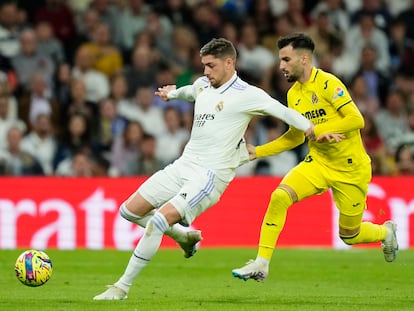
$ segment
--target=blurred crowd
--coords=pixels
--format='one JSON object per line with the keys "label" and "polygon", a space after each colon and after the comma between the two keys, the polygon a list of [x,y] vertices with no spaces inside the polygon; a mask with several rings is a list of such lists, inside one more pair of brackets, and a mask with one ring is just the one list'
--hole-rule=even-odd
{"label": "blurred crowd", "polygon": [[[166,84],[187,85],[203,74],[199,53],[200,47],[214,37],[225,37],[234,43],[238,52],[237,72],[243,79],[266,90],[273,97],[286,104],[286,93],[290,85],[279,72],[276,45],[278,38],[295,31],[307,32],[316,42],[314,65],[338,76],[343,80],[364,116],[366,125],[362,132],[364,142],[373,164],[373,175],[414,175],[414,0],[227,0],[161,0],[157,1],[131,0],[52,0],[20,1],[0,0],[0,174],[12,176],[122,176],[149,175],[171,163],[179,156],[190,135],[192,120],[192,103],[176,100],[165,102],[153,94],[155,89]],[[239,176],[264,175],[282,176],[301,160],[307,151],[306,144],[279,155],[254,161],[236,170]],[[279,136],[286,130],[284,123],[272,117],[254,118],[245,136],[250,144],[262,144]]]}

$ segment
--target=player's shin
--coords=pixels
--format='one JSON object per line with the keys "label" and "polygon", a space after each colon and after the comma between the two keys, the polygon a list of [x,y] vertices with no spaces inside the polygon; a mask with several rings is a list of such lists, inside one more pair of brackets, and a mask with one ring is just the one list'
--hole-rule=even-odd
{"label": "player's shin", "polygon": [[356,244],[376,242],[383,241],[387,235],[387,231],[385,227],[381,225],[374,224],[369,222],[362,222],[360,228],[360,232],[354,235],[350,236],[340,235],[340,238],[348,245],[352,245]]}
{"label": "player's shin", "polygon": [[135,279],[144,267],[146,266],[157,251],[161,243],[164,232],[169,228],[166,218],[160,212],[155,212],[154,216],[149,220],[143,236],[136,247],[124,273],[118,281],[114,285],[128,293],[130,287]]}
{"label": "player's shin", "polygon": [[292,204],[293,202],[290,195],[285,189],[277,188],[272,194],[270,202],[262,224],[259,243],[258,259],[262,258],[266,260],[270,260],[272,256],[276,243],[285,223],[288,209]]}

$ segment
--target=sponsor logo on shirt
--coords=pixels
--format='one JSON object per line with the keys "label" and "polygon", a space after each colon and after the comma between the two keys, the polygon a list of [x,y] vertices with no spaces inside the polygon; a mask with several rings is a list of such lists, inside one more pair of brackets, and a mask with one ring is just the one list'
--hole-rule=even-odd
{"label": "sponsor logo on shirt", "polygon": [[343,88],[341,87],[336,87],[333,97],[334,100],[340,97],[344,96],[345,92]]}

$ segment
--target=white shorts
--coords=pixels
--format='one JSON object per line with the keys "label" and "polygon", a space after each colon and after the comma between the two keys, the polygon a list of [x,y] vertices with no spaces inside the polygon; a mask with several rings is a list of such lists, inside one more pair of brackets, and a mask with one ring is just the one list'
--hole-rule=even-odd
{"label": "white shorts", "polygon": [[153,175],[148,179],[139,187],[138,192],[150,203],[156,208],[158,208],[169,202],[177,209],[181,216],[183,224],[190,225],[196,217],[218,202],[222,194],[229,184],[216,177],[213,171],[200,166],[185,162],[179,159]]}

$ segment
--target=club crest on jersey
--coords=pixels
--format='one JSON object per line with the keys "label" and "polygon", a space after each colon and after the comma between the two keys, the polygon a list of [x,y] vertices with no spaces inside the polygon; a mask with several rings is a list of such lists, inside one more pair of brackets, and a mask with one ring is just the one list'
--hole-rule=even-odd
{"label": "club crest on jersey", "polygon": [[318,98],[316,94],[314,92],[312,95],[312,104],[317,104],[318,102]]}
{"label": "club crest on jersey", "polygon": [[343,88],[341,87],[336,87],[333,97],[334,100],[340,97],[344,96],[345,92]]}
{"label": "club crest on jersey", "polygon": [[221,101],[216,105],[215,109],[218,113],[219,112],[222,110],[223,110],[224,104],[224,103],[225,102]]}

